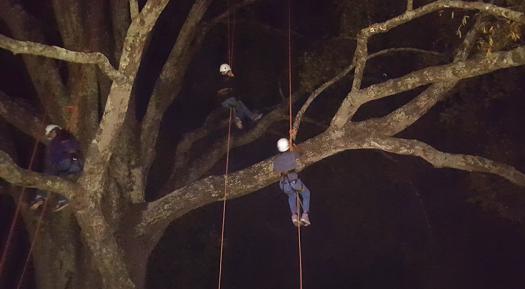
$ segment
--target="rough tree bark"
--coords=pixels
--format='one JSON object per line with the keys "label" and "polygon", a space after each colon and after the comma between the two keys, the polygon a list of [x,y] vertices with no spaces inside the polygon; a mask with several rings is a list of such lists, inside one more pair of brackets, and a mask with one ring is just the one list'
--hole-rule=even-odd
{"label": "rough tree bark", "polygon": [[[137,122],[134,112],[129,110],[133,88],[150,33],[169,0],[149,0],[139,12],[137,1],[111,0],[112,21],[95,18],[96,26],[86,28],[80,1],[69,0],[67,7],[61,7],[57,1],[54,9],[65,48],[47,45],[33,18],[19,5],[7,0],[0,0],[0,17],[9,25],[10,36],[0,35],[0,48],[22,56],[48,119],[64,125],[68,117],[67,108],[76,93],[87,105],[78,121],[81,128],[92,128],[93,132],[78,134],[87,148],[85,170],[80,179],[74,182],[22,169],[7,153],[0,151],[0,177],[15,185],[36,188],[62,194],[72,200],[72,209],[62,214],[49,216],[42,239],[34,253],[38,288],[96,288],[119,289],[144,288],[147,259],[168,225],[189,211],[221,199],[224,176],[205,176],[208,171],[224,156],[224,140],[219,140],[198,157],[191,160],[189,153],[193,144],[225,124],[216,120],[214,113],[201,128],[185,135],[176,149],[174,170],[161,197],[149,202],[145,201],[146,177],[155,158],[155,146],[162,117],[179,92],[192,57],[213,25],[220,23],[232,12],[254,2],[250,0],[241,2],[220,15],[207,20],[206,13],[211,4],[211,0],[196,0],[190,11],[156,83],[142,124]],[[437,1],[414,9],[412,1],[406,1],[406,12],[401,15],[365,28],[359,33],[352,65],[311,93],[295,120],[294,128],[298,129],[304,113],[321,92],[354,70],[352,87],[325,131],[298,144],[306,152],[300,169],[345,150],[371,149],[421,158],[438,168],[452,168],[464,171],[498,175],[519,186],[525,186],[525,175],[511,166],[478,156],[442,152],[421,141],[395,137],[398,133],[410,126],[438,102],[460,81],[502,69],[525,65],[525,46],[520,46],[511,50],[469,56],[477,35],[477,23],[457,50],[452,63],[424,68],[396,78],[361,88],[367,59],[393,52],[429,52],[413,49],[389,49],[368,55],[367,44],[369,38],[432,12],[451,8],[473,10],[523,24],[525,20],[523,13],[481,2]],[[0,116],[24,133],[42,142],[43,118],[25,104],[0,92]],[[235,198],[258,190],[276,181],[279,177],[271,170],[271,158],[229,175],[230,197]],[[431,85],[412,100],[383,117],[353,122],[352,117],[363,104],[425,85]],[[234,141],[234,146],[246,145],[261,137],[273,124],[286,118],[285,107],[281,105],[267,115],[251,130]],[[93,36],[111,22],[113,39],[85,39],[84,33]],[[69,76],[66,86],[59,75],[55,60],[67,61]],[[24,207],[25,220],[32,223],[35,217]],[[103,118],[98,122],[98,106],[104,106]],[[102,12],[96,7],[87,7],[88,14]],[[186,173],[179,172],[187,165]],[[53,97],[46,97],[48,91]]]}

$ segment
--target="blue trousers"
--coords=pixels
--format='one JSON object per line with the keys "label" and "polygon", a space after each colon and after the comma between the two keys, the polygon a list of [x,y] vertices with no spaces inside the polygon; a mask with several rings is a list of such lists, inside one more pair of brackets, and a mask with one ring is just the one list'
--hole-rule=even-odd
{"label": "blue trousers", "polygon": [[[63,177],[76,176],[82,171],[83,167],[83,163],[79,160],[74,160],[69,158],[62,160],[56,165],[57,171],[56,175]],[[48,193],[44,191],[38,191],[36,194],[35,199],[46,198]],[[58,202],[68,202],[67,198],[59,194],[58,198]]]}
{"label": "blue trousers", "polygon": [[231,97],[222,102],[222,106],[227,109],[233,109],[235,115],[243,121],[254,121],[256,116],[256,114],[249,110],[243,102],[239,100],[234,97]]}
{"label": "blue trousers", "polygon": [[288,201],[291,213],[294,214],[299,214],[297,206],[297,201],[298,193],[302,199],[302,205],[303,213],[308,213],[310,206],[310,191],[298,177],[282,177],[280,181],[279,185],[281,189],[288,197]]}

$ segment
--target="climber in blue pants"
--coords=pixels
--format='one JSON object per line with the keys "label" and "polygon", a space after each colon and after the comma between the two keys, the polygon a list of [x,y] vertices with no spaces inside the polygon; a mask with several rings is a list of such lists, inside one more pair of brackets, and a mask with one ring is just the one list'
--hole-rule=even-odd
{"label": "climber in blue pants", "polygon": [[[277,143],[277,149],[281,152],[273,161],[273,170],[279,173],[281,177],[279,184],[280,189],[288,196],[288,200],[291,213],[291,219],[294,225],[298,226],[302,225],[307,226],[311,224],[308,216],[310,205],[310,192],[309,190],[300,179],[296,171],[297,165],[297,159],[299,158],[300,154],[296,152],[289,151],[290,146],[287,138],[280,138]],[[299,208],[297,205],[299,196],[301,200]],[[304,211],[300,215],[300,208]]]}

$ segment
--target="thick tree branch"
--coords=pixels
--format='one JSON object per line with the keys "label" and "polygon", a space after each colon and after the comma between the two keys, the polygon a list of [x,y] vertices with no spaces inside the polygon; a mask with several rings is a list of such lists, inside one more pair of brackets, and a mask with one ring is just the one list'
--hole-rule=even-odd
{"label": "thick tree branch", "polygon": [[44,135],[45,123],[35,115],[36,113],[31,109],[29,105],[22,103],[14,98],[8,96],[2,91],[0,91],[0,116],[6,120],[9,123],[21,131],[38,140],[45,143],[47,140]]}
{"label": "thick tree branch", "polygon": [[[358,108],[364,103],[413,89],[425,85],[438,82],[443,82],[456,81],[489,73],[501,69],[525,65],[525,45],[509,51],[492,53],[484,56],[478,56],[465,61],[459,61],[451,64],[431,67],[416,71],[399,78],[389,80],[379,84],[375,84],[355,92],[349,92],[352,96],[345,99],[344,109],[345,115],[354,115]],[[336,115],[332,120],[332,125],[338,128],[338,121],[341,121],[342,104]]]}
{"label": "thick tree branch", "polygon": [[496,162],[489,159],[478,156],[462,154],[453,154],[442,152],[425,143],[418,140],[414,140],[386,137],[375,137],[367,140],[363,148],[371,148],[402,155],[416,156],[425,160],[437,168],[452,168],[465,171],[474,172],[487,173],[500,176],[517,185],[521,186],[525,186],[525,174],[519,171],[512,166]]}
{"label": "thick tree branch", "polygon": [[59,47],[46,45],[28,41],[21,41],[10,38],[4,35],[0,34],[0,48],[6,49],[16,54],[28,54],[38,56],[42,56],[50,58],[62,60],[75,63],[91,64],[95,64],[110,78],[115,81],[123,81],[123,75],[112,66],[107,58],[101,53],[96,52],[88,53],[72,51]]}
{"label": "thick tree branch", "polygon": [[381,23],[376,23],[361,30],[357,38],[357,45],[354,56],[355,68],[355,75],[351,91],[346,97],[332,121],[332,125],[338,127],[342,127],[354,114],[358,109],[354,107],[356,103],[353,99],[359,92],[367,58],[368,53],[367,48],[368,39],[374,35],[387,32],[392,29],[427,14],[446,8],[454,8],[468,10],[477,10],[487,14],[508,19],[520,23],[525,23],[525,17],[523,13],[481,2],[469,2],[459,1],[439,0],[413,10],[407,10],[404,14]]}
{"label": "thick tree branch", "polygon": [[[353,70],[355,68],[355,64],[353,63],[346,68],[333,78],[327,81],[320,86],[312,92],[301,108],[297,113],[294,120],[293,128],[296,134],[298,131],[304,114],[311,104],[324,90],[340,80]],[[420,49],[412,48],[391,48],[389,49],[385,49],[369,55],[367,60],[380,56],[392,53],[399,52],[408,52],[421,53],[433,55],[438,56],[444,56],[437,52]],[[291,137],[295,140],[295,135]]]}
{"label": "thick tree branch", "polygon": [[[318,161],[343,151],[351,149],[377,149],[393,153],[421,157],[437,167],[441,168],[445,167],[474,172],[488,173],[501,176],[518,185],[525,186],[525,175],[511,166],[499,163],[477,156],[443,153],[417,140],[408,140],[385,137],[367,137],[368,133],[366,129],[361,129],[346,133],[339,131],[329,130],[302,143],[300,147],[305,153],[301,159],[299,170]],[[148,203],[141,213],[136,229],[135,234],[140,235],[149,234],[153,231],[163,230],[170,222],[194,209],[219,200],[223,197],[224,176],[210,176],[178,189],[154,202]],[[227,195],[231,198],[237,198],[253,192],[265,187],[278,180],[279,176],[272,171],[272,157],[228,176],[229,190]]]}
{"label": "thick tree branch", "polygon": [[117,139],[119,135],[126,116],[134,82],[142,57],[147,38],[161,13],[170,0],[149,0],[140,13],[133,21],[129,28],[124,44],[123,53],[120,60],[119,71],[126,77],[120,82],[113,82],[99,129],[87,152],[84,174],[79,181],[83,188],[89,188],[89,193],[80,198],[82,209],[77,210],[75,214],[93,256],[106,288],[130,289],[135,287],[125,265],[125,259],[109,225],[106,221],[102,212],[101,203],[104,176]]}
{"label": "thick tree branch", "polygon": [[55,192],[63,195],[72,200],[75,198],[75,192],[79,190],[79,185],[59,177],[50,176],[23,169],[16,165],[9,155],[3,151],[0,151],[0,178],[1,178],[14,185],[32,188],[36,188],[45,191]]}

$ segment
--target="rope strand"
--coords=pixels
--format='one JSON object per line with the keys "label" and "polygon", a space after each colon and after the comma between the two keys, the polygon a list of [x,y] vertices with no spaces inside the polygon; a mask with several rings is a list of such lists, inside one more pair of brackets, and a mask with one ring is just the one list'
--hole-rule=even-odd
{"label": "rope strand", "polygon": [[18,289],[22,288],[22,286],[26,270],[27,270],[28,265],[31,258],[34,247],[35,247],[39,231],[43,222],[43,218],[48,204],[48,198],[46,197],[39,216],[35,230],[33,235],[33,239],[31,243],[30,247],[25,260],[21,275],[18,281],[16,289],[17,288]]}
{"label": "rope strand", "polygon": [[[26,188],[22,187],[20,194],[18,198],[16,207],[13,219],[11,222],[5,245],[0,260],[0,278],[1,280],[6,258],[7,260],[7,255],[12,239],[14,233],[14,229],[18,220],[21,208],[21,205],[24,199],[25,192]],[[38,140],[35,140],[34,147],[33,145],[30,161],[28,165],[28,170],[31,170],[35,159],[38,146]]]}
{"label": "rope strand", "polygon": [[221,234],[220,251],[219,269],[218,280],[218,289],[221,289],[222,277],[223,260],[224,240],[225,225],[226,211],[226,205],[228,193],[228,183],[229,161],[230,150],[231,136],[231,126],[233,113],[233,109],[230,107],[229,115],[228,134],[227,138],[226,159],[225,169],[224,186],[224,197],[223,201],[222,220]]}

